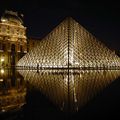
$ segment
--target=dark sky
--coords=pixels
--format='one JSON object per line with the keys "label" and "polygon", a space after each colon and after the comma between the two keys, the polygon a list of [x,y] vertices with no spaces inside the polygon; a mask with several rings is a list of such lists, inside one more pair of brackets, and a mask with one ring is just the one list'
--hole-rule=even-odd
{"label": "dark sky", "polygon": [[112,49],[119,50],[120,50],[120,38],[119,36],[120,32],[119,27],[120,29],[120,15],[119,11],[120,7],[119,8],[119,3],[113,2],[105,3],[101,1],[93,2],[91,1],[87,2],[83,2],[79,0],[30,0],[0,0],[0,17],[6,9],[9,10],[17,11],[20,13],[24,14],[24,24],[27,28],[27,36],[30,37],[36,37],[41,38],[45,36],[67,16],[71,16],[83,26],[90,32]]}

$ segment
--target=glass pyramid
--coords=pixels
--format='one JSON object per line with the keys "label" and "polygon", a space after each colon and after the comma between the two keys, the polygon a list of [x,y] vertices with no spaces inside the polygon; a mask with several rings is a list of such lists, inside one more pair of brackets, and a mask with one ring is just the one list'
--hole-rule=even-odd
{"label": "glass pyramid", "polygon": [[90,33],[77,22],[71,18],[66,18],[63,22],[58,25],[57,27],[38,43],[38,45],[28,53],[21,59],[19,61],[17,64],[17,66],[31,67],[35,67],[50,68],[77,68],[82,69],[82,68],[86,69],[90,68],[95,69],[103,68],[106,69],[116,68],[120,67],[120,59],[114,52],[107,48],[104,44],[99,41]]}

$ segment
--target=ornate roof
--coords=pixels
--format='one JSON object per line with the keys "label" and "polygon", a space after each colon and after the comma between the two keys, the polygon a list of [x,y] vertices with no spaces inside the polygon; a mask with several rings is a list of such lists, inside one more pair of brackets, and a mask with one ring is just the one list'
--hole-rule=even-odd
{"label": "ornate roof", "polygon": [[17,12],[9,11],[4,11],[6,12],[2,15],[1,20],[2,22],[7,23],[11,23],[19,25],[24,23],[23,22],[22,19],[18,16]]}

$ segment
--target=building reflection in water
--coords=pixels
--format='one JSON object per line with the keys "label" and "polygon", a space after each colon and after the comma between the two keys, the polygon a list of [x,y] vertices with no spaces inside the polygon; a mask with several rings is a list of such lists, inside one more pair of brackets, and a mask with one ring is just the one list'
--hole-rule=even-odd
{"label": "building reflection in water", "polygon": [[17,110],[19,110],[25,103],[26,89],[25,84],[23,80],[23,77],[21,76],[17,73],[16,73],[15,69],[5,69],[1,68],[0,71],[0,113],[5,112]]}
{"label": "building reflection in water", "polygon": [[55,104],[60,107],[61,110],[64,111],[74,112],[77,111],[83,106],[98,93],[109,84],[113,81],[120,76],[120,70],[68,70],[38,70],[40,71],[34,70],[19,70],[20,73],[23,77],[24,75],[24,80],[28,81],[31,84],[36,88],[38,89],[45,95]]}

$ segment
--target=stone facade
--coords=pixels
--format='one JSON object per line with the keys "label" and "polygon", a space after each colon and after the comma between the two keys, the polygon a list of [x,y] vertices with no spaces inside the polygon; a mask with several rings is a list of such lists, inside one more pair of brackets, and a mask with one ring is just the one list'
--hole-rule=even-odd
{"label": "stone facade", "polygon": [[2,15],[0,23],[0,65],[1,67],[5,66],[3,67],[10,66],[14,66],[19,59],[26,53],[27,53],[27,42],[26,31],[26,27],[23,26],[23,22],[21,18],[23,16],[18,15],[16,12],[8,11],[4,11],[6,12]]}

